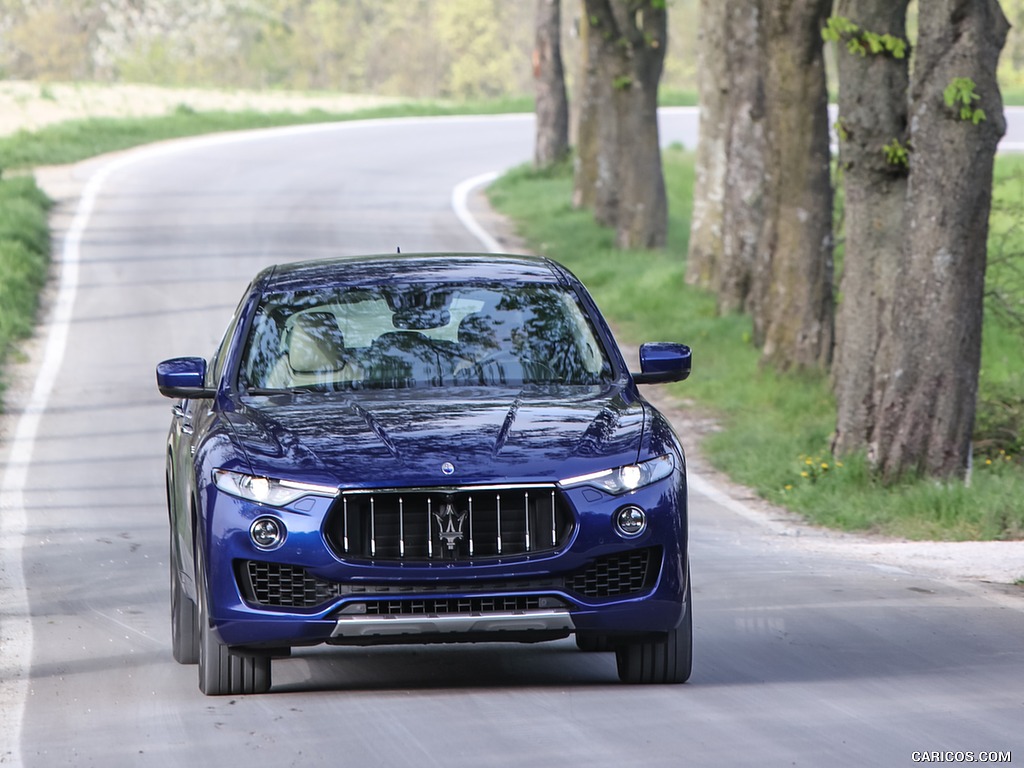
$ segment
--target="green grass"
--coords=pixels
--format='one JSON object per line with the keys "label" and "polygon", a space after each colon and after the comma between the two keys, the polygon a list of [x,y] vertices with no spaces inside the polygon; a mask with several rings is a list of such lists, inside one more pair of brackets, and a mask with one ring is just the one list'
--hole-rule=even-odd
{"label": "green grass", "polygon": [[1024,86],[1018,85],[1003,85],[1000,89],[1004,106],[1020,106],[1024,105]]}
{"label": "green grass", "polygon": [[[722,429],[703,440],[701,449],[715,465],[768,499],[804,514],[811,521],[846,530],[873,531],[916,539],[995,539],[1024,537],[1024,470],[1017,456],[996,449],[980,456],[970,484],[911,481],[885,488],[874,482],[862,457],[837,464],[827,452],[835,418],[835,404],[825,376],[780,374],[759,366],[759,354],[750,343],[750,319],[739,315],[716,317],[714,297],[683,283],[693,184],[693,154],[672,148],[664,154],[670,201],[669,247],[657,252],[616,252],[611,231],[595,226],[589,213],[571,208],[571,172],[567,166],[540,175],[521,167],[502,178],[490,189],[493,204],[514,219],[531,247],[566,264],[585,282],[616,328],[621,340],[632,344],[647,340],[683,341],[694,347],[694,373],[688,381],[670,386],[670,393],[714,414]],[[1020,393],[1017,376],[1024,367],[1024,332],[990,316],[986,325],[985,377]],[[1005,221],[993,216],[993,241],[1017,224],[1024,196],[1013,205],[1014,188],[1024,189],[1014,157],[1007,166],[999,161],[997,198],[1006,200]],[[1024,251],[1024,237],[1007,236],[1006,249]]]}
{"label": "green grass", "polygon": [[50,203],[31,177],[0,179],[0,357],[5,357],[14,341],[25,338],[31,333],[38,303],[39,293],[45,282],[49,263],[49,233],[46,213]]}
{"label": "green grass", "polygon": [[672,90],[660,89],[658,97],[658,102],[660,106],[697,106],[699,103],[699,94],[695,91]]}

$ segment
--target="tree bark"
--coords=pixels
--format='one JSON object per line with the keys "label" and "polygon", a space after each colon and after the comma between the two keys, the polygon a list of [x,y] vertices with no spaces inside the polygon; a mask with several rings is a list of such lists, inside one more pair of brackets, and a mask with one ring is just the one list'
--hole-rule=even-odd
{"label": "tree bark", "polygon": [[[909,473],[923,473],[937,477],[965,477],[969,464],[980,364],[984,282],[994,154],[1005,125],[995,68],[1009,28],[997,0],[931,0],[927,14],[921,14],[918,45],[911,85],[910,140],[912,148],[907,214],[906,265],[898,277],[892,330],[883,337],[881,355],[888,369],[877,381],[879,411],[869,453],[887,482]],[[943,92],[960,78],[969,78],[979,99],[966,106],[966,114],[946,103]],[[985,119],[975,124],[973,109],[983,109]]]}
{"label": "tree bark", "polygon": [[822,369],[830,362],[833,337],[832,273],[832,199],[826,87],[821,30],[831,7],[831,0],[776,0],[769,4],[765,17],[766,78],[765,90],[767,150],[764,222],[760,236],[752,300],[755,342],[763,345],[763,361],[779,369]]}
{"label": "tree bark", "polygon": [[727,107],[728,145],[722,225],[722,251],[717,280],[717,307],[720,314],[748,311],[759,236],[763,223],[763,205],[766,149],[764,120],[765,116],[764,52],[762,36],[763,18],[762,0],[725,0],[727,34],[723,51],[730,65],[728,102]]}
{"label": "tree bark", "polygon": [[667,199],[662,168],[657,119],[657,88],[661,75],[667,41],[667,15],[662,3],[652,0],[633,0],[627,3],[610,0],[586,0],[587,18],[591,27],[587,36],[597,39],[590,51],[597,54],[599,83],[598,122],[599,128],[595,215],[598,221],[615,226],[617,245],[622,248],[650,248],[664,246],[667,230]]}
{"label": "tree bark", "polygon": [[579,27],[581,65],[579,69],[579,81],[574,98],[576,117],[576,143],[573,164],[573,207],[577,209],[595,209],[597,195],[599,140],[598,105],[602,101],[601,80],[597,68],[599,39],[592,31],[587,19],[585,0],[579,0],[582,18]]}
{"label": "tree bark", "polygon": [[697,63],[700,110],[698,146],[696,150],[694,194],[685,279],[687,283],[709,289],[717,288],[720,261],[723,255],[726,174],[728,163],[729,130],[730,64],[726,50],[728,35],[727,13],[734,0],[701,0]]}
{"label": "tree bark", "polygon": [[568,127],[569,119],[561,45],[560,0],[537,0],[534,60],[535,95],[536,101],[536,134],[534,164],[536,168],[549,168],[568,157]]}
{"label": "tree bark", "polygon": [[[909,47],[901,58],[886,52],[860,54],[849,50],[841,39],[838,48],[840,165],[845,193],[845,237],[841,297],[837,310],[833,383],[837,404],[837,427],[832,449],[838,456],[867,450],[876,415],[874,386],[882,331],[891,324],[895,289],[902,258],[908,165],[888,160],[885,147],[895,141],[906,148]],[[908,0],[839,0],[835,14],[856,24],[862,30],[905,40]]]}

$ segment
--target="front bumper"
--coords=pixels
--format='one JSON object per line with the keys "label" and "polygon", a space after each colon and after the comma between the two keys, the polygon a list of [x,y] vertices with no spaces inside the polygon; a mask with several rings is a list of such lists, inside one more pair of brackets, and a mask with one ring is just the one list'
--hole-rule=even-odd
{"label": "front bumper", "polygon": [[389,615],[372,617],[357,615],[343,615],[338,617],[330,642],[349,644],[367,644],[394,638],[412,641],[417,639],[483,637],[508,637],[521,634],[528,636],[538,633],[546,635],[564,636],[576,629],[570,613],[566,608],[515,612],[492,612],[449,615],[433,614],[418,616]]}
{"label": "front bumper", "polygon": [[[272,509],[216,492],[206,522],[211,614],[222,641],[237,648],[281,648],[301,645],[548,640],[579,631],[610,635],[643,635],[675,628],[686,610],[687,548],[685,476],[679,469],[669,478],[621,497],[586,488],[562,491],[575,513],[575,528],[560,551],[492,558],[480,562],[383,563],[343,561],[327,545],[323,528],[331,501],[310,497],[287,509]],[[252,542],[248,531],[256,518],[269,515],[279,519],[288,531],[284,543],[273,552],[260,551]],[[641,535],[630,539],[615,532],[611,516],[626,503],[646,510],[649,524]]]}

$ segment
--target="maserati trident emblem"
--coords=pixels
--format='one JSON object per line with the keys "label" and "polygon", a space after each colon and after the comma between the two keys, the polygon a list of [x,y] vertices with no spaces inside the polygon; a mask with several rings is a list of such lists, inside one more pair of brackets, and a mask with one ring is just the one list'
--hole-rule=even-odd
{"label": "maserati trident emblem", "polygon": [[444,462],[441,466],[441,470],[444,475],[449,476],[455,473],[455,466],[450,462]]}
{"label": "maserati trident emblem", "polygon": [[434,516],[437,522],[439,531],[439,538],[446,544],[449,551],[454,551],[456,544],[464,538],[463,527],[468,512],[457,512],[451,503],[445,503],[440,512],[435,512]]}

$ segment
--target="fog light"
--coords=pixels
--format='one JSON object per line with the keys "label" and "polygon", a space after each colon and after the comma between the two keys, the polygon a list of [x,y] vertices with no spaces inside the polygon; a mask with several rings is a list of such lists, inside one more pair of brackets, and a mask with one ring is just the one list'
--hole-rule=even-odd
{"label": "fog light", "polygon": [[635,537],[642,533],[646,527],[646,514],[641,508],[634,506],[628,506],[619,510],[615,516],[615,524],[618,531],[623,537]]}
{"label": "fog light", "polygon": [[276,518],[263,517],[254,521],[250,529],[251,538],[255,546],[264,550],[269,550],[277,548],[284,542],[285,532],[283,525]]}

